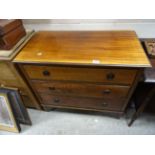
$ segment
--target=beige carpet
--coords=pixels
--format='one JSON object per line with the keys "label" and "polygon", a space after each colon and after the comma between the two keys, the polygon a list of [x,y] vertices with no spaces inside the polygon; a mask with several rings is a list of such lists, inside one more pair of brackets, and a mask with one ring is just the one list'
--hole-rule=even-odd
{"label": "beige carpet", "polygon": [[[70,134],[72,135],[76,134],[77,135],[83,135],[85,134],[90,135],[94,134],[92,135],[119,134],[151,134],[155,134],[155,115],[151,114],[143,113],[141,117],[130,127],[127,126],[127,118],[123,117],[119,119],[112,117],[105,116],[101,113],[97,113],[73,111],[65,111],[61,110],[57,111],[45,112],[29,109],[29,113],[32,120],[33,125],[31,126],[21,125],[22,131],[20,134],[26,134],[30,135],[35,134],[44,135],[48,134],[55,135],[55,134],[62,135]],[[10,134],[14,134],[15,133],[3,132],[5,131],[0,131],[0,135]]]}

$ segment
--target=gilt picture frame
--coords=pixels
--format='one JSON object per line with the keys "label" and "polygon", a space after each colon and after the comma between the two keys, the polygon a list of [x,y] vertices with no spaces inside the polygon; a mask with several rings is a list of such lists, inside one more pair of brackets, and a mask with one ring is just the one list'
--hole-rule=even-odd
{"label": "gilt picture frame", "polygon": [[10,103],[9,94],[4,92],[5,93],[0,92],[0,130],[2,130],[12,132],[19,133],[21,129],[13,113],[12,108]]}

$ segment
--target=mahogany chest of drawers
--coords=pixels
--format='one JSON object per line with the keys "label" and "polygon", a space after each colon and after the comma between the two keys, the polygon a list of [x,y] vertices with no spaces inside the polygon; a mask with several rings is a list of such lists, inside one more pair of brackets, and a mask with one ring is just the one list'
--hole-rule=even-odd
{"label": "mahogany chest of drawers", "polygon": [[136,36],[135,32],[131,31],[76,31],[72,32],[50,31],[42,31],[36,33],[28,43],[15,58],[14,62],[27,80],[35,94],[38,98],[43,109],[54,108],[63,108],[80,109],[96,111],[101,111],[110,113],[121,114],[124,112],[128,102],[139,79],[143,68],[151,66]]}

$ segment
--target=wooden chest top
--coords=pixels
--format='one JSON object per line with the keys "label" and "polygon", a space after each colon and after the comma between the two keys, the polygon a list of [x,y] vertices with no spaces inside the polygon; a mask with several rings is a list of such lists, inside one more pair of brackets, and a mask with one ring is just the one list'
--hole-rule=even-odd
{"label": "wooden chest top", "polygon": [[60,64],[83,65],[111,66],[116,66],[139,67],[149,67],[150,63],[147,58],[142,48],[135,32],[133,31],[41,31],[36,33],[21,51],[14,60],[14,62],[27,63],[41,63]]}

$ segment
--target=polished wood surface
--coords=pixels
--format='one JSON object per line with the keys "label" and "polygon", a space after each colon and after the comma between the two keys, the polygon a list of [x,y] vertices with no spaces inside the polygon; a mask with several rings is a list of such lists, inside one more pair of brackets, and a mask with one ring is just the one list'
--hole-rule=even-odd
{"label": "polished wood surface", "polygon": [[44,104],[50,105],[54,107],[60,107],[62,108],[66,106],[69,108],[69,107],[80,108],[94,109],[107,110],[113,110],[120,111],[122,107],[124,100],[122,99],[114,99],[116,98],[110,99],[90,98],[72,97],[56,95],[40,94],[41,97],[43,101],[43,105]]}
{"label": "polished wood surface", "polygon": [[132,84],[133,81],[136,75],[137,71],[136,69],[119,69],[111,68],[107,69],[105,68],[79,67],[74,67],[60,66],[62,67],[55,66],[37,65],[39,66],[33,65],[23,65],[23,67],[30,79],[45,80],[52,80],[69,81],[73,81],[90,82],[94,82],[120,84]]}
{"label": "polished wood surface", "polygon": [[[134,68],[102,67],[90,66],[88,67],[84,66],[78,67],[80,66],[52,65],[42,64],[36,63],[38,64],[23,64],[19,63],[21,70],[25,75],[29,82],[32,88],[38,97],[43,108],[46,109],[55,107],[60,108],[82,109],[86,110],[103,111],[110,111],[110,113],[115,113],[122,114],[126,107],[131,94],[137,80],[139,72],[139,68]],[[60,104],[55,104],[55,100],[58,96],[61,99]],[[100,104],[106,99],[106,104],[108,101],[108,108]],[[108,77],[109,73],[113,73],[115,77]],[[75,103],[79,106],[74,105]],[[89,107],[87,110],[87,106]]]}
{"label": "polished wood surface", "polygon": [[0,69],[1,73],[0,80],[0,84],[2,84],[6,86],[10,86],[19,88],[23,88],[23,85],[18,81],[16,76],[15,75],[12,71],[10,67],[9,63],[4,63],[2,60],[0,63]]}
{"label": "polished wood surface", "polygon": [[61,108],[79,109],[88,110],[100,111],[112,113],[123,114],[126,108],[132,94],[140,77],[141,70],[145,67],[149,67],[150,64],[136,36],[135,32],[131,31],[101,31],[59,32],[44,31],[40,32],[37,32],[25,47],[21,51],[14,60],[17,65],[31,87],[33,91],[38,98],[43,109],[54,108],[54,107]]}
{"label": "polished wood surface", "polygon": [[26,82],[24,80],[19,74],[16,68],[12,62],[10,61],[5,61],[7,60],[3,61],[1,59],[0,66],[1,75],[0,78],[0,86],[4,87],[2,86],[9,87],[18,88],[21,94],[24,101],[25,106],[35,108],[40,109],[40,107],[37,100],[36,99],[33,94]]}
{"label": "polished wood surface", "polygon": [[140,44],[136,34],[134,31],[70,31],[66,32],[56,31],[40,31],[42,32],[37,32],[29,42],[22,50],[17,56],[14,60],[15,62],[26,63],[43,63],[66,64],[90,65],[112,66],[116,66],[143,67],[150,67],[150,64]]}
{"label": "polished wood surface", "polygon": [[27,43],[34,33],[34,31],[28,31],[26,36],[21,39],[12,49],[8,51],[0,50],[0,74],[1,72],[0,81],[0,86],[10,87],[17,88],[18,88],[21,94],[24,101],[25,106],[28,107],[39,109],[41,108],[38,102],[38,101],[34,95],[27,82],[23,76],[19,73],[14,63],[12,63],[13,58],[14,58],[24,45]]}
{"label": "polished wood surface", "polygon": [[125,98],[128,94],[129,88],[131,87],[127,86],[111,85],[102,85],[98,84],[82,83],[65,82],[51,81],[50,82],[44,81],[33,81],[32,83],[38,93],[50,94],[68,96],[88,97],[105,98]]}

